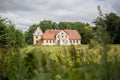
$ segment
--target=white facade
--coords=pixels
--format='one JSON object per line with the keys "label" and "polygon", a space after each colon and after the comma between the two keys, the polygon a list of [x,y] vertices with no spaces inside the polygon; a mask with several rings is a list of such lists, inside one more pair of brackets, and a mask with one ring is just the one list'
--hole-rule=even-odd
{"label": "white facade", "polygon": [[69,37],[68,34],[63,31],[59,32],[56,36],[56,43],[59,45],[68,45],[69,41]]}
{"label": "white facade", "polygon": [[[44,39],[43,35],[44,37],[44,35],[41,29],[40,28],[39,26],[34,33],[33,36],[33,43],[34,45],[38,44],[47,45],[72,45],[70,44],[76,45],[80,45],[81,43],[81,39],[70,39],[69,35],[63,30],[59,30],[61,31],[59,32],[55,35],[55,38],[51,39]],[[39,43],[40,39],[42,42],[43,43]]]}
{"label": "white facade", "polygon": [[56,45],[56,40],[43,40],[43,45]]}
{"label": "white facade", "polygon": [[33,43],[34,45],[38,44],[38,40],[42,40],[43,33],[40,27],[37,27],[37,28],[33,35]]}
{"label": "white facade", "polygon": [[51,39],[45,40],[43,41],[43,45],[72,45],[70,44],[76,45],[80,45],[81,44],[81,40],[69,40],[69,35],[63,31],[61,31],[55,36],[57,37],[53,40],[49,40]]}
{"label": "white facade", "polygon": [[80,45],[81,44],[81,40],[66,40],[64,41],[65,40],[62,41],[61,39],[60,42],[58,42],[59,40],[44,40],[43,43],[43,45],[69,45],[73,44],[74,45]]}

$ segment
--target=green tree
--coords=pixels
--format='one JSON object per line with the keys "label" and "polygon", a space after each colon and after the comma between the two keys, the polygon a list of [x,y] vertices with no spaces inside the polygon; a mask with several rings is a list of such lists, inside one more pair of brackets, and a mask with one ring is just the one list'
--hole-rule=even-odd
{"label": "green tree", "polygon": [[75,23],[69,22],[60,22],[58,25],[57,29],[63,29],[61,30],[68,29],[72,29],[73,28],[73,24]]}
{"label": "green tree", "polygon": [[53,22],[52,27],[52,29],[57,29],[58,24],[55,22]]}
{"label": "green tree", "polygon": [[1,18],[0,16],[0,47],[5,47],[6,44],[7,46],[7,35],[8,37],[7,32],[7,26],[6,22],[7,24],[7,19],[5,18]]}
{"label": "green tree", "polygon": [[101,25],[102,26],[99,20],[101,19],[102,22],[106,24],[106,29],[108,32],[110,36],[110,39],[111,43],[118,44],[120,43],[120,38],[119,40],[120,36],[120,18],[117,14],[113,13],[108,13],[110,14],[103,15],[103,18],[98,17],[95,21],[94,23],[97,25]]}
{"label": "green tree", "polygon": [[[14,25],[12,25],[10,21],[5,18],[0,18],[0,80],[10,80],[8,79],[12,80],[17,80],[15,79],[16,77],[17,79],[18,80],[21,80],[16,76],[18,76],[17,73],[19,71],[19,67],[17,66],[19,66],[18,61],[19,63],[19,54],[20,48],[24,46],[24,41],[25,43],[24,38],[24,36],[22,32],[17,29],[15,29]],[[13,76],[9,75],[11,72],[11,74],[14,73],[14,74],[14,78],[12,78]]]}
{"label": "green tree", "polygon": [[[109,56],[108,55],[111,48],[107,45],[110,43],[110,38],[111,36],[107,30],[108,26],[106,22],[105,21],[105,17],[102,13],[101,8],[100,10],[100,6],[98,6],[99,14],[100,16],[95,20],[96,28],[97,26],[95,33],[94,32],[94,37],[95,41],[97,41],[101,47],[100,53],[101,57],[101,71],[104,71],[99,74],[101,75],[103,80],[111,80],[112,79],[117,80],[118,79],[118,75],[116,74],[120,74],[116,72],[112,74],[115,76],[113,76],[110,74],[115,71],[116,71],[115,65],[114,68],[112,63],[115,61],[110,61],[108,60]],[[114,58],[115,60],[115,57]]]}
{"label": "green tree", "polygon": [[53,22],[49,20],[44,20],[40,22],[39,25],[44,33],[47,29],[52,29],[53,28],[52,25],[53,27]]}
{"label": "green tree", "polygon": [[7,40],[8,42],[7,38],[8,34],[6,33],[8,33],[7,28],[7,19],[5,18],[1,18],[0,16],[0,67],[1,65],[0,72],[0,79],[3,79],[1,80],[5,79],[5,57],[7,52],[8,46],[7,47],[8,43]]}
{"label": "green tree", "polygon": [[21,33],[23,32],[17,29],[15,29],[14,25],[10,24],[11,25],[8,25],[7,31],[8,31],[7,35],[8,33],[8,39],[7,37],[9,45],[9,46],[14,47],[24,47],[25,43],[25,38],[23,33]]}
{"label": "green tree", "polygon": [[115,44],[119,44],[120,42],[120,16],[116,15],[118,14],[112,13],[108,13],[110,14],[106,14],[105,18],[105,22],[107,26],[107,28],[106,28],[109,33],[111,37],[111,42]]}
{"label": "green tree", "polygon": [[34,24],[30,26],[28,30],[28,31],[25,32],[25,40],[27,44],[33,44],[33,34],[35,30],[36,30],[39,25],[38,24]]}

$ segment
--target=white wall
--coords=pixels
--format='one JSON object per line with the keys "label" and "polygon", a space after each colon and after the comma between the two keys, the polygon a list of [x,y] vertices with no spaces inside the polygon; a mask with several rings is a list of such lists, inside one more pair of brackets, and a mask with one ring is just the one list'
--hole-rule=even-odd
{"label": "white wall", "polygon": [[69,42],[70,46],[71,44],[76,45],[80,45],[81,44],[81,40],[70,40],[70,44]]}
{"label": "white wall", "polygon": [[63,31],[59,32],[56,36],[56,41],[57,45],[59,40],[59,45],[67,45],[69,41],[69,37],[68,34]]}
{"label": "white wall", "polygon": [[55,40],[43,40],[43,45],[56,45],[55,42]]}
{"label": "white wall", "polygon": [[[33,44],[35,45],[37,40],[41,39],[42,37],[42,35],[37,35],[33,35]],[[35,37],[37,36],[37,38]]]}
{"label": "white wall", "polygon": [[[40,27],[37,27],[37,28],[33,34],[33,44],[35,45],[37,40],[42,39],[43,32],[42,31]],[[38,38],[35,37],[38,36]]]}

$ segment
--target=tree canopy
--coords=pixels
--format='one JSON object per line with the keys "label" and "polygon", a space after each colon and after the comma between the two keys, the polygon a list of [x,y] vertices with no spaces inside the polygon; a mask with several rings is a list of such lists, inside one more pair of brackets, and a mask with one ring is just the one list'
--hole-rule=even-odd
{"label": "tree canopy", "polygon": [[14,25],[10,23],[10,21],[5,18],[0,18],[0,43],[1,47],[9,47],[7,46],[12,47],[10,46],[14,47],[12,46],[17,47],[23,47],[23,46],[25,43],[24,38],[25,40],[23,32],[17,29],[15,29]]}
{"label": "tree canopy", "polygon": [[[10,77],[12,78],[12,76],[11,75],[17,74],[16,73],[18,69],[19,68],[17,64],[18,64],[19,60],[18,57],[19,59],[19,52],[17,52],[21,49],[20,48],[24,47],[25,43],[25,39],[24,41],[25,38],[23,32],[15,28],[13,24],[11,24],[11,22],[6,18],[1,18],[0,16],[0,80],[10,80]],[[11,79],[12,80],[14,79]]]}
{"label": "tree canopy", "polygon": [[116,44],[120,44],[120,16],[116,15],[118,14],[112,13],[108,13],[110,14],[106,14],[102,17],[104,18],[101,18],[101,21],[99,16],[94,22],[96,26],[96,28],[99,26],[104,26],[102,25],[101,24],[100,22],[102,21],[105,25],[106,23],[106,29],[108,32],[110,36],[110,40],[111,42],[110,43]]}

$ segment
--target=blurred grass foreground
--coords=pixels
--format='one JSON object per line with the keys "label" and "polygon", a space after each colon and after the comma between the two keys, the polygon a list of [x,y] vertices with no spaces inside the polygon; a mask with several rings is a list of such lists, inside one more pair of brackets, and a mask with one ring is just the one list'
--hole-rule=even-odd
{"label": "blurred grass foreground", "polygon": [[[99,46],[91,49],[88,45],[82,45],[76,46],[72,45],[70,46],[28,46],[17,51],[17,55],[15,50],[10,54],[6,55],[9,57],[6,57],[6,69],[4,75],[5,73],[5,80],[107,80],[105,79],[112,80],[119,80],[120,78],[120,49],[119,51],[120,45],[109,45],[107,46],[109,50],[108,52],[107,50],[107,58],[104,58],[102,53],[103,53],[102,47]],[[2,72],[2,68],[0,65],[0,69]]]}

